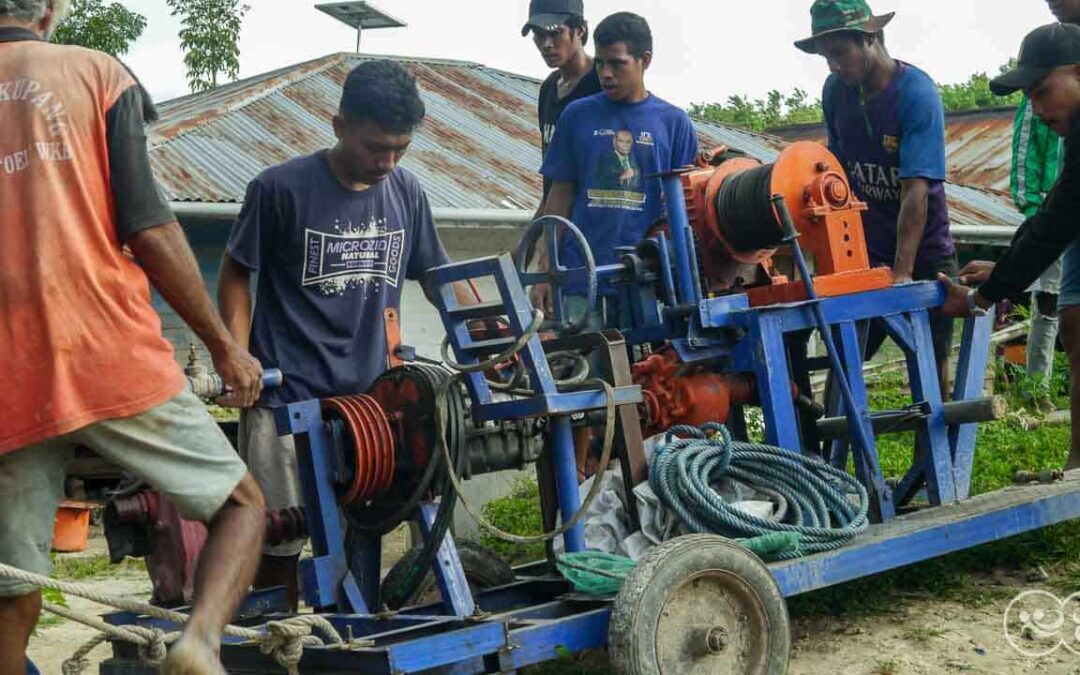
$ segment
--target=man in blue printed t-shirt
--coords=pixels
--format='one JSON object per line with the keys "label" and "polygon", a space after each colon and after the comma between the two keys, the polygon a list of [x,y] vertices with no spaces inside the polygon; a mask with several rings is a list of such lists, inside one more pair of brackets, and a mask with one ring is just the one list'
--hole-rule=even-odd
{"label": "man in blue printed t-shirt", "polygon": [[[822,100],[830,150],[843,162],[857,197],[870,206],[863,218],[871,265],[891,267],[895,283],[936,279],[939,272],[954,277],[958,270],[950,228],[945,192],[946,169],[943,104],[935,82],[920,69],[891,57],[885,47],[883,30],[895,13],[875,17],[865,0],[816,0],[811,9],[813,36],[795,43],[802,51],[825,57],[831,73],[824,86]],[[946,365],[953,334],[953,322],[936,311],[931,313],[931,325],[943,396],[947,387]],[[872,321],[867,348],[867,359],[874,354],[885,338],[884,327]]]}
{"label": "man in blue printed t-shirt", "polygon": [[[265,495],[269,510],[303,505],[292,438],[277,436],[271,409],[290,402],[363,393],[389,365],[384,311],[399,308],[404,280],[419,280],[427,269],[450,262],[434,227],[428,200],[415,175],[398,165],[426,111],[412,74],[394,61],[371,61],[357,66],[345,80],[339,111],[333,118],[336,146],[266,169],[249,184],[242,211],[229,239],[219,281],[219,305],[229,330],[266,367],[279,367],[285,374],[283,387],[264,391],[256,407],[241,411],[238,449]],[[302,541],[266,546],[254,587],[287,586],[294,609],[298,600],[297,568]],[[475,301],[466,287],[458,286],[455,293],[464,305]],[[258,272],[254,313],[251,305],[250,274]]]}
{"label": "man in blue printed t-shirt", "polygon": [[[561,115],[540,172],[553,183],[543,213],[568,218],[582,231],[598,266],[617,263],[617,247],[637,244],[656,221],[664,216],[661,179],[652,176],[694,163],[699,142],[688,114],[647,91],[643,77],[652,60],[652,35],[646,19],[627,11],[607,16],[595,29],[596,54],[594,60],[603,92],[572,102]],[[563,309],[571,318],[590,312],[589,329],[624,328],[618,299],[610,285],[600,285],[597,308],[585,307],[584,287],[569,286]],[[584,427],[575,434],[579,476],[583,476],[590,431]],[[571,267],[584,266],[577,245],[564,243],[560,251],[561,262]],[[550,312],[550,287],[537,285],[531,293],[534,305]],[[546,248],[540,247],[540,266],[547,267]]]}
{"label": "man in blue printed t-shirt", "polygon": [[[692,164],[697,152],[697,138],[688,114],[647,91],[643,77],[652,60],[652,35],[646,19],[625,11],[607,17],[595,28],[596,55],[594,60],[603,92],[571,103],[561,115],[540,172],[553,182],[545,207],[545,214],[566,217],[581,229],[599,266],[617,262],[616,247],[637,244],[651,225],[664,215],[661,180],[650,176]],[[601,299],[593,325],[620,327],[618,301],[610,287],[600,286]],[[570,288],[565,310],[573,317],[585,311],[582,288]],[[573,267],[583,265],[577,247],[571,244],[562,249],[563,263]],[[533,302],[542,309],[550,308],[550,288],[538,287],[533,290]],[[546,264],[545,253],[541,248],[541,265]]]}

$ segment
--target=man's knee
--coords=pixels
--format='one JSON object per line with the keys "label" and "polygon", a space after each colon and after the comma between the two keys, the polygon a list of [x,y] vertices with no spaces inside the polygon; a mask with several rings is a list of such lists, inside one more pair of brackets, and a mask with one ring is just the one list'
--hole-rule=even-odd
{"label": "man's knee", "polygon": [[16,596],[0,597],[0,633],[9,631],[9,634],[21,636],[25,633],[25,637],[27,640],[37,623],[41,608],[41,592],[36,591]]}
{"label": "man's knee", "polygon": [[230,495],[227,504],[253,509],[261,512],[265,510],[265,502],[263,494],[255,480],[250,473],[246,473]]}

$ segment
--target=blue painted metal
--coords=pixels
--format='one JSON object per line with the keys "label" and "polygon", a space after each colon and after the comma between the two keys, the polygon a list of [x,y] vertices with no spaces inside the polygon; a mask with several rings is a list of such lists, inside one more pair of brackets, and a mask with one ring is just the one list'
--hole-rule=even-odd
{"label": "blue painted metal", "polygon": [[[443,536],[433,564],[433,572],[443,600],[446,614],[462,617],[469,616],[476,612],[476,607],[452,536]],[[425,540],[429,539],[439,506],[431,502],[425,502],[420,505],[418,515],[416,519]]]}
{"label": "blue painted metal", "polygon": [[[887,521],[895,515],[895,506],[880,467],[871,423],[868,413],[868,396],[862,370],[863,345],[854,322],[843,322],[836,328],[840,338],[840,355],[843,360],[843,381],[850,391],[847,401],[841,396],[850,425],[859,427],[865,441],[851,444],[855,454],[856,475],[869,492],[871,513],[881,520]],[[852,405],[857,412],[851,415]]]}
{"label": "blue painted metal", "polygon": [[301,562],[301,574],[305,603],[314,608],[337,608],[347,611],[367,612],[368,608],[349,567],[344,548],[345,538],[337,505],[337,497],[333,488],[333,467],[331,459],[335,454],[331,436],[322,418],[319,400],[311,400],[275,408],[275,419],[279,434],[294,436],[298,468],[306,506],[305,513],[313,556]]}
{"label": "blue painted metal", "polygon": [[[983,379],[989,357],[990,350],[981,347],[988,344],[993,325],[994,315],[992,310],[987,316],[965,320],[954,386],[953,400],[967,400],[981,395],[984,383]],[[969,495],[977,431],[977,423],[949,427],[949,440],[953,455],[953,467],[955,478],[956,499],[966,499]]]}
{"label": "blue painted metal", "polygon": [[[548,438],[549,444],[548,451],[553,454],[560,512],[564,524],[577,513],[581,503],[580,498],[574,440],[569,416],[559,416],[552,419]],[[579,521],[564,534],[565,551],[576,552],[585,550],[584,524]]]}
{"label": "blue painted metal", "polygon": [[933,508],[896,518],[887,523],[875,525],[849,545],[837,551],[770,565],[785,598],[937,557],[1064,521],[1080,517],[1080,480],[1075,478],[1066,482],[1045,486],[1011,487],[972,498],[946,508]]}
{"label": "blue painted metal", "polygon": [[676,296],[679,304],[696,304],[700,299],[700,283],[694,283],[697,276],[696,254],[694,251],[693,238],[688,219],[681,177],[677,175],[667,175],[662,180],[663,190],[668,210],[669,228],[676,263],[675,272]]}

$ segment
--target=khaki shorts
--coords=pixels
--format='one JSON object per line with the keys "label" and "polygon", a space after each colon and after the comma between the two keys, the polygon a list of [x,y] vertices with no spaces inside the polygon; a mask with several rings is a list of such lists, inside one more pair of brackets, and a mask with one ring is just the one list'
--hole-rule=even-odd
{"label": "khaki shorts", "polygon": [[[237,445],[239,453],[264,494],[267,511],[303,506],[303,496],[300,484],[294,440],[292,436],[278,436],[272,409],[255,407],[241,411]],[[297,540],[275,545],[268,545],[263,549],[266,555],[285,557],[297,555],[302,551],[304,540]]]}
{"label": "khaki shorts", "polygon": [[[129,417],[98,422],[78,430],[0,456],[0,562],[43,575],[51,574],[52,566],[49,556],[57,506],[63,495],[67,466],[77,445],[89,447],[105,459],[137,475],[166,496],[186,519],[207,521],[218,511],[246,473],[244,464],[198,398],[186,390],[174,398],[143,413]],[[24,595],[35,590],[31,584],[0,580],[0,597]]]}

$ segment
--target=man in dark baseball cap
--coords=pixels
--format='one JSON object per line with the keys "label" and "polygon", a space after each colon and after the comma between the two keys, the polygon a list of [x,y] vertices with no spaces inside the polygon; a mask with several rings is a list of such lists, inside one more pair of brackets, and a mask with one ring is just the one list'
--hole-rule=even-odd
{"label": "man in dark baseball cap", "polygon": [[523,27],[521,33],[523,37],[533,29],[538,29],[546,31],[555,31],[571,16],[584,16],[583,0],[531,0],[529,7],[529,19]]}
{"label": "man in dark baseball cap", "polygon": [[1022,43],[1016,67],[991,81],[990,88],[995,95],[1006,96],[1021,90],[1027,91],[1059,67],[1080,64],[1080,29],[1076,25],[1055,23],[1040,27],[1027,35]]}
{"label": "man in dark baseball cap", "polygon": [[983,314],[998,301],[1021,293],[1061,256],[1062,268],[1058,305],[1061,335],[1068,355],[1072,375],[1070,401],[1072,420],[1071,447],[1065,469],[1080,468],[1080,378],[1080,277],[1080,178],[1080,26],[1065,24],[1051,24],[1032,31],[1023,41],[1017,66],[994,80],[990,87],[995,94],[1006,95],[1022,89],[1027,93],[1034,113],[1058,134],[1065,137],[1061,174],[1039,210],[1019,227],[1008,250],[995,263],[980,261],[970,263],[960,272],[960,280],[965,286],[955,285],[945,276],[939,277],[947,292],[943,313],[957,317]]}

